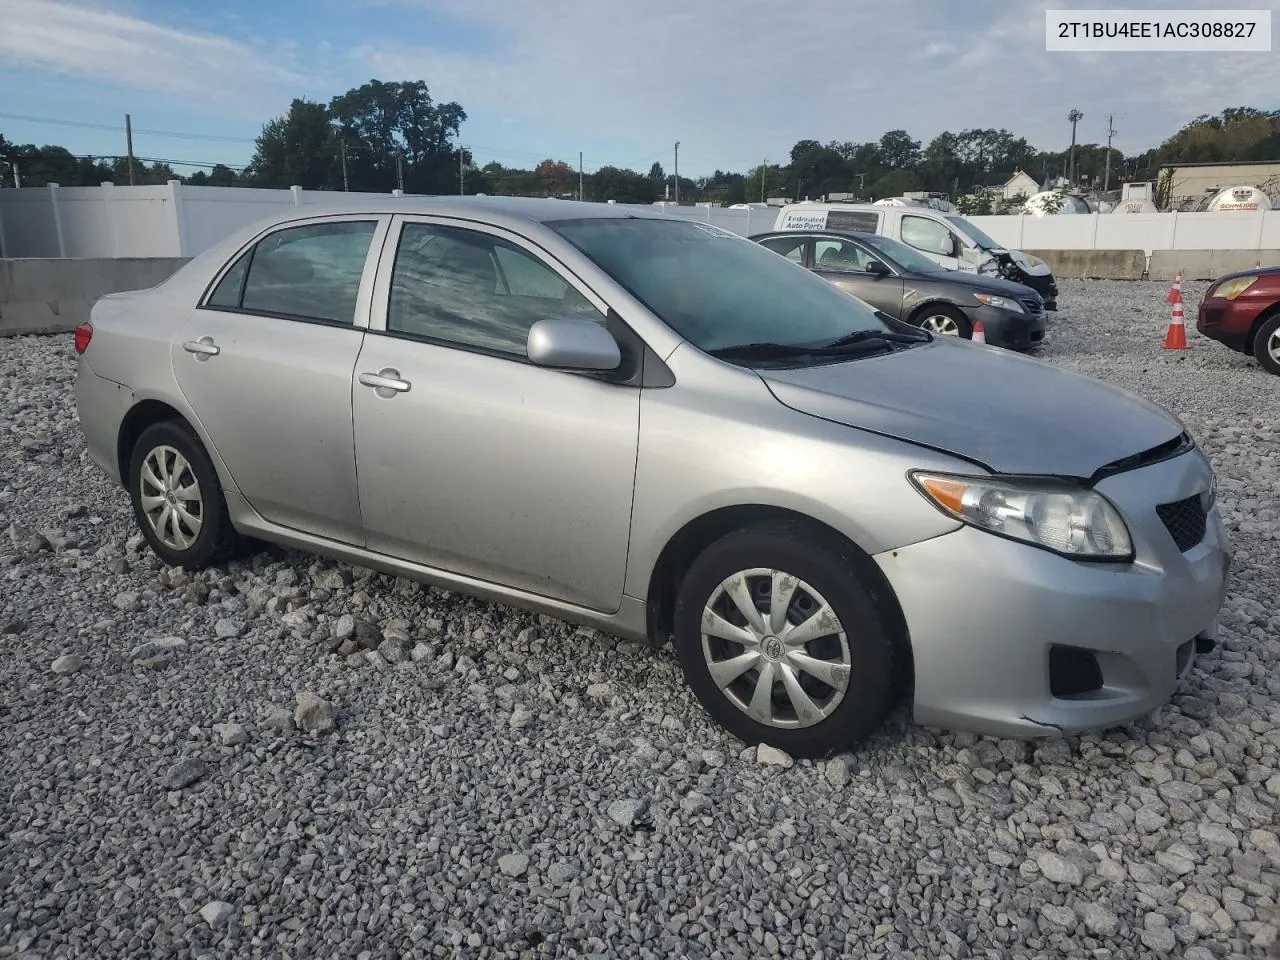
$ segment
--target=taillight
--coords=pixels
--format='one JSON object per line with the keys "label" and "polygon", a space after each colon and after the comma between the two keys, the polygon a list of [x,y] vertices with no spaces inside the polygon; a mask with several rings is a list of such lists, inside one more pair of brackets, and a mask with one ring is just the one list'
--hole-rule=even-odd
{"label": "taillight", "polygon": [[92,325],[88,322],[79,324],[75,329],[74,334],[75,349],[78,354],[83,354],[89,345],[93,331]]}

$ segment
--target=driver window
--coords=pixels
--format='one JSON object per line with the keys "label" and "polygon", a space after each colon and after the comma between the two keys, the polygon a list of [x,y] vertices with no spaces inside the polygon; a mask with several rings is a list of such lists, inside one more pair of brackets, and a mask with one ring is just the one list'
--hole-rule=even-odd
{"label": "driver window", "polygon": [[951,257],[956,255],[956,246],[954,236],[947,227],[931,219],[908,215],[903,217],[901,227],[902,241],[908,245],[929,254]]}
{"label": "driver window", "polygon": [[582,318],[604,324],[605,318],[592,304],[545,263],[527,251],[503,239],[482,232],[448,226],[411,222],[403,226],[392,274],[386,330],[443,343],[524,357],[529,328],[540,320],[555,317]]}
{"label": "driver window", "polygon": [[838,272],[866,272],[871,257],[857,245],[846,241],[830,239],[820,239],[815,241],[814,263],[816,270]]}

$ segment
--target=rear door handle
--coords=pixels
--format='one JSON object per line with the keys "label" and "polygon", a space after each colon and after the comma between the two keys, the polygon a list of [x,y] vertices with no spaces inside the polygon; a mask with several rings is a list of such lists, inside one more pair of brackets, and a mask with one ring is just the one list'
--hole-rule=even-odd
{"label": "rear door handle", "polygon": [[358,383],[375,389],[379,396],[390,397],[397,393],[407,392],[411,386],[410,382],[400,378],[399,372],[393,368],[385,368],[376,373],[364,372],[358,375]]}
{"label": "rear door handle", "polygon": [[197,360],[205,360],[220,353],[220,348],[214,342],[212,337],[205,336],[193,341],[188,341],[183,344],[183,349],[194,355]]}

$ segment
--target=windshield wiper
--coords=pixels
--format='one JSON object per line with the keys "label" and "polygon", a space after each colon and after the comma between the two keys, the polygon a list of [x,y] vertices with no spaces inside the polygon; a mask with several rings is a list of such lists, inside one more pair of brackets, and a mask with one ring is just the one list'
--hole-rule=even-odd
{"label": "windshield wiper", "polygon": [[709,351],[712,356],[723,359],[783,359],[801,356],[855,356],[890,350],[889,338],[879,337],[875,339],[860,338],[854,341],[817,345],[786,344],[770,342],[758,342],[731,346]]}
{"label": "windshield wiper", "polygon": [[841,347],[878,340],[893,343],[910,343],[927,342],[931,340],[931,335],[923,331],[918,333],[881,330],[858,330],[825,344],[825,348]]}

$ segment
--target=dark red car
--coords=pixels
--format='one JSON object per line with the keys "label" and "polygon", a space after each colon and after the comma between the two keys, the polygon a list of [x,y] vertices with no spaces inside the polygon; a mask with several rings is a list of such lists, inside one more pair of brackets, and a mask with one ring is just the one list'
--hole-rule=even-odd
{"label": "dark red car", "polygon": [[1262,367],[1272,374],[1280,375],[1280,268],[1262,268],[1231,274],[1220,279],[1207,290],[1198,312],[1197,329],[1200,333],[1233,349],[1255,356]]}

